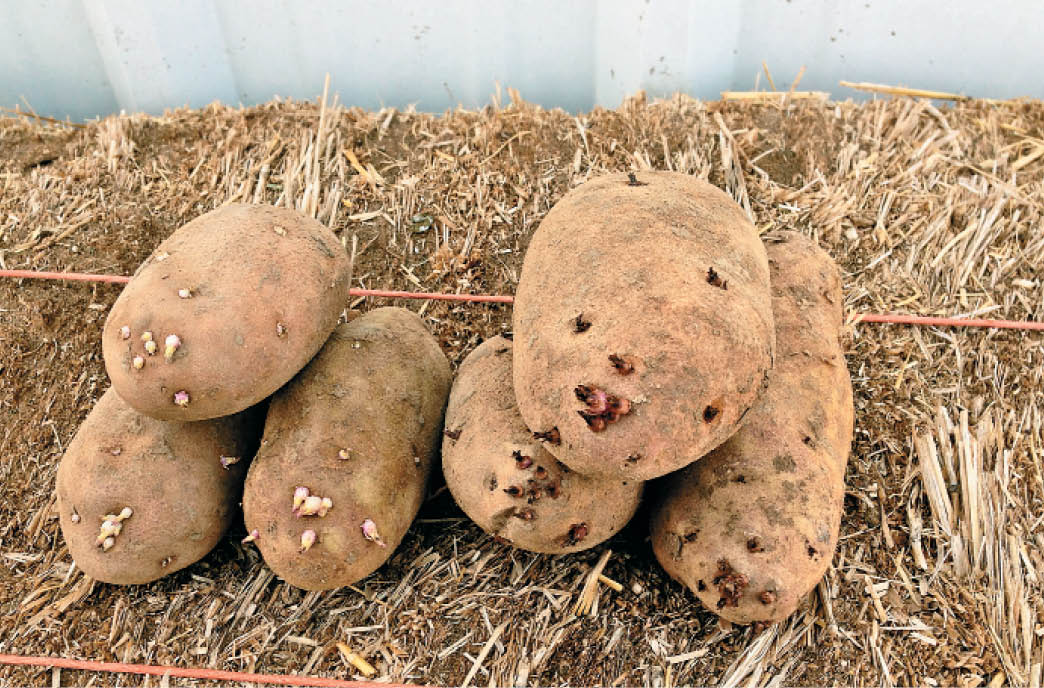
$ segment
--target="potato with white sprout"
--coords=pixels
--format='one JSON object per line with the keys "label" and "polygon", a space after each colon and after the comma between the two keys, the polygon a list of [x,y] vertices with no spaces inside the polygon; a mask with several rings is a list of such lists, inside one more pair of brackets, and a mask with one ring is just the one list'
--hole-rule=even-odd
{"label": "potato with white sprout", "polygon": [[262,445],[249,470],[242,499],[246,525],[269,568],[291,585],[310,590],[327,590],[351,584],[377,570],[395,551],[419,510],[438,446],[451,376],[448,361],[417,315],[402,308],[380,308],[337,328],[314,360],[271,399]]}
{"label": "potato with white sprout", "polygon": [[[102,349],[107,372],[117,393],[137,411],[161,420],[194,421],[234,414],[263,400],[288,381],[313,357],[333,330],[349,296],[350,258],[334,234],[323,224],[289,209],[262,205],[231,204],[206,213],[173,232],[138,270],[112,307],[103,332]],[[272,231],[278,225],[283,234]]]}
{"label": "potato with white sprout", "polygon": [[134,411],[111,389],[104,394],[81,425],[59,464],[56,490],[61,529],[74,562],[88,577],[113,584],[138,584],[150,582],[192,564],[206,555],[217,543],[238,513],[237,505],[246,469],[245,462],[223,465],[223,456],[252,456],[258,446],[262,419],[260,410],[251,409],[235,415],[207,421],[188,423],[158,421]]}

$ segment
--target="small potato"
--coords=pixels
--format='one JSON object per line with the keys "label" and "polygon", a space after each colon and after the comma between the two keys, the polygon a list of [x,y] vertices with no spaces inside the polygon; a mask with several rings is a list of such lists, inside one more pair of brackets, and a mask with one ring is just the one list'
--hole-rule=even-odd
{"label": "small potato", "polygon": [[212,211],[175,230],[140,267],[112,307],[103,332],[103,352],[106,369],[117,393],[137,411],[158,419],[188,421],[228,415],[254,405],[280,388],[314,356],[335,326],[348,296],[351,261],[333,233],[319,222],[288,209],[267,206],[233,204]]}
{"label": "small potato", "polygon": [[664,478],[651,490],[659,497],[651,522],[653,551],[670,576],[688,586],[710,610],[735,623],[772,622],[786,618],[825,574],[836,546],[844,498],[844,474],[852,440],[854,411],[851,384],[839,339],[843,304],[839,274],[831,258],[803,235],[787,232],[767,246],[771,272],[778,356],[765,393],[752,409],[744,426],[719,449],[678,473]]}
{"label": "small potato", "polygon": [[310,590],[326,590],[352,584],[379,568],[394,552],[418,512],[437,448],[451,376],[448,361],[417,315],[402,308],[380,308],[337,328],[314,360],[272,398],[261,448],[248,473],[242,503],[248,531],[257,531],[256,544],[269,567],[290,585]]}
{"label": "small potato", "polygon": [[442,455],[444,476],[452,496],[469,517],[485,531],[525,550],[554,554],[580,551],[597,545],[623,528],[634,514],[640,499],[642,483],[632,480],[589,478],[571,471],[546,451],[523,423],[515,404],[511,375],[512,343],[501,336],[483,343],[462,362],[448,402]]}
{"label": "small potato", "polygon": [[624,174],[608,175],[583,184],[563,197],[542,221],[527,250],[514,303],[514,390],[522,418],[561,462],[580,474],[631,480],[650,480],[692,463],[733,434],[761,390],[773,358],[774,338],[767,260],[756,230],[739,206],[720,190],[685,173],[642,171],[633,182]]}
{"label": "small potato", "polygon": [[187,423],[157,421],[132,410],[111,388],[105,392],[80,427],[59,464],[56,490],[61,530],[76,565],[93,579],[113,584],[141,584],[153,581],[199,561],[216,545],[238,513],[237,505],[247,464],[259,445],[262,415],[255,409],[215,420]]}

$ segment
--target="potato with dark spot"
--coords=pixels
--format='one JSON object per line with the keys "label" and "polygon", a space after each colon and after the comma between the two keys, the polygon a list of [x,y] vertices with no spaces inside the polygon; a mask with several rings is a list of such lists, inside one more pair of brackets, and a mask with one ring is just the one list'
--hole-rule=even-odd
{"label": "potato with dark spot", "polygon": [[485,531],[529,551],[555,554],[580,551],[597,545],[623,528],[634,514],[641,496],[641,481],[585,477],[564,467],[535,440],[518,413],[512,386],[512,343],[501,336],[483,343],[462,362],[450,394],[442,452],[443,470],[450,493],[469,517]]}
{"label": "potato with dark spot", "polygon": [[61,529],[75,564],[91,578],[113,584],[140,584],[156,580],[200,560],[216,545],[238,513],[238,503],[248,462],[258,447],[264,411],[255,408],[219,419],[189,423],[157,421],[132,409],[110,388],[100,399],[80,427],[59,464],[56,490]]}
{"label": "potato with dark spot", "polygon": [[721,447],[686,469],[662,479],[651,488],[658,501],[650,523],[654,552],[667,573],[693,590],[707,608],[736,623],[773,622],[788,617],[826,572],[836,547],[844,496],[844,476],[853,433],[854,411],[851,384],[839,338],[843,305],[840,275],[831,258],[811,241],[797,233],[786,233],[768,240],[778,355],[766,391],[751,410],[743,427]]}
{"label": "potato with dark spot", "polygon": [[633,176],[615,174],[589,181],[563,197],[542,221],[527,250],[514,303],[514,390],[524,423],[545,440],[546,448],[571,469],[586,475],[645,481],[691,464],[733,434],[761,391],[773,358],[774,338],[767,260],[756,230],[739,206],[719,189],[686,174],[644,171]]}
{"label": "potato with dark spot", "polygon": [[103,353],[107,372],[117,393],[136,410],[154,418],[183,421],[207,419],[238,412],[268,397],[298,372],[315,355],[337,323],[348,296],[351,260],[333,233],[320,223],[292,210],[270,206],[232,204],[204,214],[175,231],[144,262],[113,305],[103,332]]}
{"label": "potato with dark spot", "polygon": [[247,476],[243,500],[245,523],[269,568],[291,585],[310,590],[327,590],[352,584],[376,570],[390,557],[406,533],[420,507],[438,445],[451,377],[448,361],[417,315],[402,308],[380,308],[337,328],[314,360],[271,399],[262,445]]}

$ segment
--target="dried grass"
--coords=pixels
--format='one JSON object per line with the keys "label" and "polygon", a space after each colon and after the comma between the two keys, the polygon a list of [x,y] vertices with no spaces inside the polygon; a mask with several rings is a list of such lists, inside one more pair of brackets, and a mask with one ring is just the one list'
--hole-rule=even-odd
{"label": "dried grass", "polygon": [[[669,686],[711,682],[755,686],[795,684],[1041,684],[1043,534],[1042,338],[1030,333],[853,325],[847,353],[856,393],[857,433],[849,468],[842,537],[833,567],[804,608],[785,622],[763,630],[722,625],[658,570],[644,537],[643,516],[607,545],[582,555],[550,557],[509,550],[470,525],[436,484],[419,520],[392,562],[358,586],[327,593],[303,593],[277,581],[235,532],[201,563],[147,587],[121,588],[93,583],[73,567],[59,531],[51,497],[56,461],[106,383],[97,338],[116,289],[106,286],[26,283],[0,283],[0,485],[0,651],[141,662],[165,662],[255,671],[358,675],[371,665],[379,679],[474,685],[593,684]],[[732,193],[762,231],[794,227],[818,239],[843,266],[848,310],[1043,319],[1044,106],[962,100],[944,109],[913,99],[834,103],[819,98],[703,103],[680,96],[651,104],[638,96],[618,108],[573,116],[532,106],[511,92],[478,112],[361,111],[326,102],[173,111],[162,117],[114,117],[76,129],[25,118],[0,121],[0,266],[128,273],[171,231],[190,218],[229,201],[265,202],[298,208],[357,241],[356,286],[451,291],[512,292],[529,235],[552,204],[571,187],[608,170],[672,169],[706,178]],[[455,364],[481,340],[510,328],[510,311],[502,305],[404,304],[421,312]],[[48,673],[3,669],[9,682],[46,683]],[[99,684],[133,684],[135,680],[106,677]]]}

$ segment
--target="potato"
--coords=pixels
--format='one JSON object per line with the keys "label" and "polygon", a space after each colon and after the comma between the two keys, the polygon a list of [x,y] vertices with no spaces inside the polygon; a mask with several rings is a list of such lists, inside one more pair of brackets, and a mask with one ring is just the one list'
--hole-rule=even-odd
{"label": "potato", "polygon": [[526,425],[546,439],[547,448],[563,463],[583,475],[647,480],[689,465],[733,434],[760,391],[773,359],[774,335],[766,255],[753,225],[727,194],[689,175],[664,172],[639,172],[633,184],[622,173],[598,178],[568,193],[552,208],[534,235],[526,254],[514,306],[515,354],[513,380],[518,407]]}
{"label": "potato", "polygon": [[197,218],[174,232],[138,270],[112,307],[103,332],[103,351],[106,368],[117,393],[137,411],[161,420],[201,420],[230,414],[254,405],[280,388],[314,356],[334,328],[347,299],[350,279],[350,259],[332,232],[317,221],[288,209],[257,205],[227,205]]}
{"label": "potato", "polygon": [[511,377],[512,343],[501,336],[482,343],[461,363],[447,406],[442,461],[447,486],[459,506],[483,530],[528,551],[557,554],[580,551],[595,546],[623,528],[637,510],[643,483],[632,480],[589,478],[569,470],[543,448],[522,421],[515,403]]}
{"label": "potato", "polygon": [[248,461],[259,445],[262,415],[256,408],[216,420],[188,423],[158,421],[133,411],[111,388],[105,392],[80,427],[59,464],[56,489],[61,530],[76,565],[91,578],[113,584],[139,584],[153,581],[199,561],[216,545],[238,513],[237,505]]}
{"label": "potato", "polygon": [[667,573],[693,590],[706,606],[728,620],[739,623],[778,621],[790,615],[826,572],[836,546],[844,495],[844,474],[852,440],[854,411],[851,384],[839,338],[843,305],[839,273],[831,258],[811,241],[796,233],[785,233],[778,243],[768,244],[776,328],[777,358],[766,390],[740,431],[714,452],[675,475],[663,478],[652,491],[660,496],[650,524],[654,551]]}
{"label": "potato", "polygon": [[402,308],[380,308],[337,328],[319,354],[294,380],[275,395],[269,409],[262,446],[248,473],[243,498],[245,521],[270,569],[291,585],[310,590],[326,590],[352,584],[382,566],[401,541],[419,510],[438,444],[451,377],[448,361],[417,315]]}

